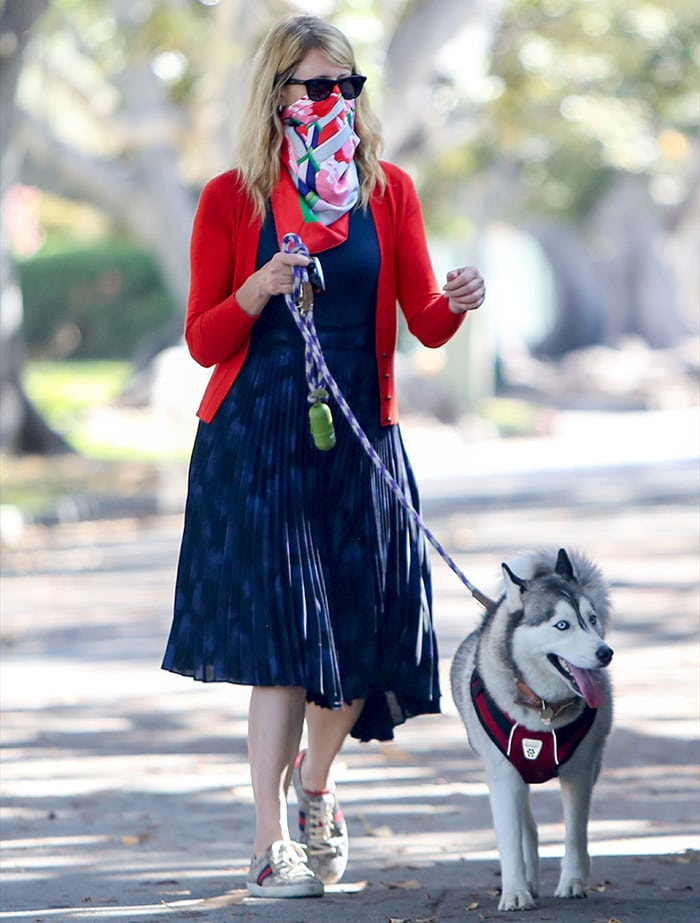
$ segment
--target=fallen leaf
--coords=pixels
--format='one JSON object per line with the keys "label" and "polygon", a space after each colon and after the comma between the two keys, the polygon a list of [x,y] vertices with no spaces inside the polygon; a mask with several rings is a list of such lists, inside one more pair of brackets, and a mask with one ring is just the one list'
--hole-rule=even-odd
{"label": "fallen leaf", "polygon": [[413,879],[401,882],[381,882],[384,886],[391,889],[395,889],[416,890],[421,888],[421,883],[417,880]]}
{"label": "fallen leaf", "polygon": [[380,746],[381,756],[393,765],[396,765],[397,760],[409,763],[416,763],[418,760],[417,754],[401,749],[393,743],[389,745]]}
{"label": "fallen leaf", "polygon": [[213,909],[225,907],[243,903],[250,895],[247,889],[237,889],[229,892],[225,894],[199,900],[190,900],[168,901],[161,898],[161,904],[173,910],[178,910],[186,908],[191,909]]}
{"label": "fallen leaf", "polygon": [[410,919],[404,918],[393,918],[393,917],[389,919],[389,923],[411,923]]}
{"label": "fallen leaf", "polygon": [[123,845],[131,846],[132,845],[139,845],[146,842],[151,839],[151,835],[148,833],[142,833],[138,835],[128,835],[122,836],[121,841]]}
{"label": "fallen leaf", "polygon": [[325,885],[325,892],[328,893],[353,894],[359,893],[367,889],[368,884],[368,880],[358,880],[353,882],[341,882],[330,885]]}
{"label": "fallen leaf", "polygon": [[470,903],[466,908],[467,911],[471,911],[477,909],[480,905],[478,901],[473,901],[475,902]]}
{"label": "fallen leaf", "polygon": [[358,818],[362,824],[366,834],[373,837],[393,837],[393,832],[391,828],[387,826],[376,827],[376,828],[371,825],[363,814],[357,814]]}
{"label": "fallen leaf", "polygon": [[223,895],[207,898],[203,900],[201,906],[207,908],[214,908],[230,906],[242,903],[249,897],[249,893],[247,889],[238,889],[227,893]]}

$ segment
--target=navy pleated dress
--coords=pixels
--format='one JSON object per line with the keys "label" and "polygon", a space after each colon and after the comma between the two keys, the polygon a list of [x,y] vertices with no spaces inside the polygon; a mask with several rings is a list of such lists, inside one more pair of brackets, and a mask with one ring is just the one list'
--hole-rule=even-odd
{"label": "navy pleated dress", "polygon": [[[184,527],[176,583],[173,622],[162,667],[204,681],[223,681],[248,685],[304,687],[308,701],[333,709],[360,697],[367,701],[351,735],[362,740],[393,738],[393,727],[411,716],[439,711],[438,659],[432,621],[431,583],[424,536],[416,529],[331,398],[337,443],[326,453],[315,448],[309,428],[303,340],[281,295],[270,300],[252,329],[250,347],[242,369],[211,423],[199,423],[191,460]],[[383,462],[417,509],[419,496],[397,425],[381,427],[374,337],[379,248],[370,212],[352,211],[347,241],[320,254],[328,292],[315,300],[314,321],[329,369]],[[258,253],[258,267],[267,262],[278,248],[270,217],[263,224]]]}

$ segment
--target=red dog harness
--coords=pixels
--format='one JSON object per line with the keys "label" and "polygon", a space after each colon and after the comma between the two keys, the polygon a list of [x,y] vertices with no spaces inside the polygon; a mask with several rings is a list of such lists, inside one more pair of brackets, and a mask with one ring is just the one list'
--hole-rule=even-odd
{"label": "red dog harness", "polygon": [[578,746],[592,726],[597,710],[586,705],[580,716],[574,721],[556,730],[533,731],[518,724],[499,708],[487,691],[480,675],[475,668],[470,683],[472,701],[483,728],[497,747],[516,768],[525,782],[529,784],[543,783],[558,775],[559,769],[575,752]]}

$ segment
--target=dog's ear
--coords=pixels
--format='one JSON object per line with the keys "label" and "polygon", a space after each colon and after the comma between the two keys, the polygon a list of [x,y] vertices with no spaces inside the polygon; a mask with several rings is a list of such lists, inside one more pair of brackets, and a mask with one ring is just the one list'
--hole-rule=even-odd
{"label": "dog's ear", "polygon": [[577,581],[571,562],[565,549],[561,547],[559,550],[555,567],[555,573],[562,577],[567,581],[576,583]]}
{"label": "dog's ear", "polygon": [[502,567],[506,597],[510,609],[514,610],[518,610],[522,608],[522,594],[527,587],[527,581],[517,576],[510,568],[507,563],[503,562]]}

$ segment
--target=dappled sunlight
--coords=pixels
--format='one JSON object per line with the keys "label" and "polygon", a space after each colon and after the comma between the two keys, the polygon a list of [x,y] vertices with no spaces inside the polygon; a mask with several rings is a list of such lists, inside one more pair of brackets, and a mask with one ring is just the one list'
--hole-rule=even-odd
{"label": "dappled sunlight", "polygon": [[[424,0],[119,0],[11,0],[3,5],[3,154],[6,234],[0,243],[3,316],[3,497],[0,506],[1,587],[2,921],[264,920],[268,923],[430,922],[495,918],[501,875],[484,768],[470,746],[450,692],[450,662],[460,642],[479,625],[484,612],[431,545],[434,620],[440,647],[441,714],[408,721],[387,743],[348,741],[334,768],[351,841],[347,881],[331,887],[313,918],[302,903],[251,899],[245,888],[255,817],[247,748],[248,689],[165,674],[160,667],[170,624],[196,409],[212,370],[194,362],[182,337],[190,278],[189,243],[197,197],[207,179],[232,167],[254,47],[273,18],[291,8],[328,16],[356,42],[357,62],[382,129],[385,154],[415,180],[439,286],[448,268],[475,262],[485,278],[489,297],[444,350],[408,349],[406,329],[400,330],[396,371],[403,438],[420,489],[422,516],[464,575],[492,599],[499,594],[500,563],[518,551],[546,545],[581,550],[599,563],[612,588],[614,721],[592,803],[589,831],[593,866],[586,921],[685,921],[696,910],[700,818],[699,731],[698,415],[697,23],[683,0],[513,0],[488,3]],[[542,920],[581,923],[581,902],[553,900],[565,836],[560,786],[554,779],[531,792],[543,856]],[[216,359],[242,343],[234,327],[217,345]],[[412,330],[427,323],[413,311]],[[338,280],[328,271],[330,299]]]}
{"label": "dappled sunlight", "polygon": [[[244,887],[253,821],[253,802],[246,752],[248,689],[222,684],[201,684],[159,670],[168,627],[180,516],[28,530],[21,544],[3,556],[3,703],[3,883],[6,919],[147,920],[178,912],[219,919],[220,909],[248,900]],[[519,548],[555,543],[582,547],[598,560],[611,581],[615,608],[610,637],[616,652],[611,669],[617,697],[615,723],[594,795],[590,829],[591,851],[606,901],[615,893],[616,862],[643,861],[651,897],[660,869],[683,869],[685,850],[698,848],[696,511],[688,501],[694,476],[687,468],[660,466],[649,479],[635,483],[613,468],[585,480],[579,471],[562,475],[561,489],[575,499],[564,503],[548,477],[516,505],[482,481],[470,491],[455,491],[449,504],[429,488],[425,494],[430,523],[471,578],[487,593],[495,593],[500,561]],[[481,620],[482,610],[443,562],[433,554],[435,618],[441,649],[442,715],[417,718],[398,728],[394,743],[364,745],[350,741],[338,761],[336,774],[353,846],[346,884],[328,893],[327,902],[351,901],[363,894],[389,918],[396,913],[396,898],[441,870],[483,906],[496,906],[498,859],[483,768],[469,746],[449,693],[449,663],[457,645]],[[546,893],[553,894],[564,835],[559,787],[555,780],[533,789],[533,810],[540,827]],[[287,923],[282,910],[271,909],[270,922]]]}

